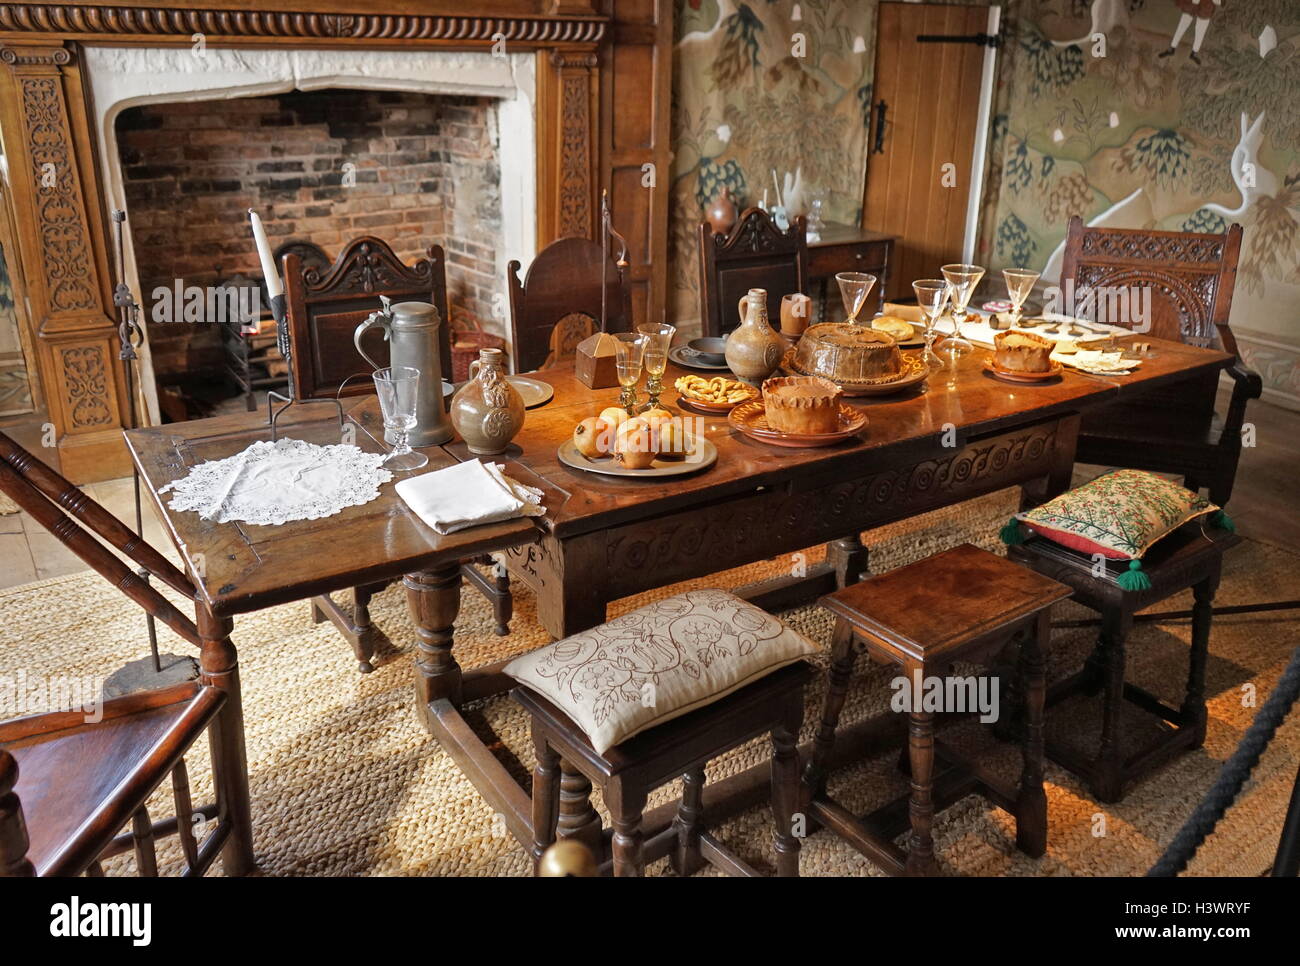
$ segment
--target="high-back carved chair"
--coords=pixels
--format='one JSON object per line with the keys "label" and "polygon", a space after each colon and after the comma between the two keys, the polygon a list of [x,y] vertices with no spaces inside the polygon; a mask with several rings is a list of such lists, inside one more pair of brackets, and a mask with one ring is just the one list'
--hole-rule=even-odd
{"label": "high-back carved chair", "polygon": [[[289,250],[282,263],[292,355],[291,365],[299,398],[331,398],[347,377],[371,372],[371,366],[357,353],[353,340],[354,328],[382,306],[378,296],[385,295],[395,302],[410,300],[429,302],[437,308],[441,320],[440,341],[445,379],[451,372],[450,340],[444,252],[440,246],[429,246],[424,258],[406,266],[386,242],[370,235],[353,239],[326,270],[305,263],[299,250]],[[370,329],[361,342],[373,358],[387,365],[389,349],[380,330]],[[344,390],[344,395],[364,394],[374,390],[368,380],[353,380]]]}
{"label": "high-back carved chair", "polygon": [[[450,329],[443,248],[436,245],[428,247],[426,257],[409,266],[402,263],[387,243],[373,236],[362,236],[350,242],[326,270],[304,262],[302,250],[290,249],[284,255],[283,272],[295,386],[300,398],[333,398],[347,377],[371,372],[371,365],[357,352],[353,338],[355,327],[381,306],[379,295],[387,296],[394,302],[413,300],[432,302],[442,321],[439,335],[443,379],[451,377]],[[316,624],[329,619],[353,648],[361,672],[373,671],[374,642],[371,635],[370,599],[387,585],[383,583],[354,587],[351,616],[326,594],[311,600],[311,616]],[[506,634],[513,605],[507,576],[500,567],[495,578],[486,577],[468,560],[462,573],[492,604],[498,634]],[[361,341],[373,359],[387,364],[390,350],[380,330],[371,328]],[[374,392],[370,378],[354,379],[341,391],[344,396]]]}
{"label": "high-back carved chair", "polygon": [[[203,651],[205,678],[104,701],[100,721],[89,721],[84,711],[48,711],[0,723],[0,875],[103,875],[102,860],[133,849],[141,875],[157,875],[155,837],[178,834],[188,874],[202,874],[232,838],[247,842],[247,789],[239,698],[206,678],[218,660],[212,649],[233,651],[228,642],[205,642],[195,623],[93,536],[93,532],[178,593],[192,599],[197,592],[189,577],[99,505],[4,434],[0,433],[0,489],[94,570],[182,638]],[[205,728],[211,727],[217,804],[193,808],[184,755]],[[153,822],[144,803],[170,774],[176,817]],[[199,814],[210,827],[199,841],[193,832]],[[238,775],[229,773],[231,761],[239,762]],[[118,835],[128,822],[132,831]]]}
{"label": "high-back carved chair", "polygon": [[[1083,292],[1128,289],[1130,297],[1148,288],[1151,294],[1149,332],[1151,336],[1201,346],[1216,346],[1237,357],[1226,372],[1233,379],[1233,391],[1226,415],[1215,414],[1217,371],[1199,381],[1154,389],[1124,403],[1121,411],[1109,406],[1084,417],[1076,457],[1081,462],[1183,474],[1189,489],[1208,488],[1209,499],[1223,506],[1231,495],[1241,449],[1241,433],[1247,402],[1262,395],[1262,379],[1242,363],[1228,320],[1242,238],[1242,226],[1233,223],[1223,235],[1085,227],[1077,215],[1070,220],[1061,281],[1073,280],[1077,305]],[[1132,319],[1106,319],[1132,328]]]}
{"label": "high-back carved chair", "polygon": [[[520,262],[512,259],[508,264],[507,279],[510,294],[513,360],[515,373],[548,368],[573,357],[578,343],[599,329],[601,313],[601,245],[586,238],[563,238],[551,243],[534,258],[522,283],[519,278]],[[605,292],[606,330],[610,332],[628,331],[632,324],[631,297],[623,269],[608,255],[605,268]]]}
{"label": "high-back carved chair", "polygon": [[781,231],[763,209],[753,207],[745,210],[727,233],[715,233],[707,221],[699,225],[700,311],[704,335],[722,336],[739,325],[738,302],[753,287],[767,290],[769,322],[779,329],[781,300],[785,295],[807,291],[807,266],[806,223],[802,216],[795,219],[786,231]]}

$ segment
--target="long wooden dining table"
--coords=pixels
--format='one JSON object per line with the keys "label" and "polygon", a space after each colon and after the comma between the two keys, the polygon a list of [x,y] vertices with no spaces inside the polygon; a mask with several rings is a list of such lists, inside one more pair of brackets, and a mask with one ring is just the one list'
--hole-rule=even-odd
{"label": "long wooden dining table", "polygon": [[[230,456],[269,434],[263,416],[244,414],[129,431],[127,437],[139,472],[200,590],[200,629],[223,643],[223,678],[238,692],[237,663],[228,639],[233,615],[400,575],[416,628],[416,704],[420,717],[522,844],[531,840],[529,796],[462,717],[460,706],[511,686],[499,665],[463,670],[453,654],[462,561],[487,552],[503,551],[512,577],[535,593],[539,620],[558,639],[603,622],[608,603],[633,594],[827,543],[826,562],[735,591],[772,611],[804,602],[859,579],[869,566],[860,531],[1019,484],[1030,504],[1060,493],[1070,482],[1081,412],[1159,386],[1205,387],[1205,376],[1232,363],[1232,355],[1149,338],[1151,349],[1128,376],[1093,376],[1067,368],[1056,380],[1033,384],[1004,383],[984,370],[985,351],[964,355],[956,369],[936,372],[920,387],[897,395],[845,400],[865,411],[868,423],[856,436],[829,448],[789,449],[758,442],[733,430],[724,416],[702,416],[698,425],[717,450],[717,462],[684,476],[640,479],[603,476],[566,466],[556,455],[579,421],[615,404],[619,388],[589,390],[578,381],[571,365],[531,374],[555,388],[553,400],[528,413],[522,430],[502,457],[509,474],[544,491],[545,517],[438,535],[410,512],[387,484],[376,501],[329,518],[267,527],[203,521],[195,513],[172,511],[157,492],[198,462]],[[562,781],[559,834],[600,847],[601,827],[586,780],[566,768]],[[340,432],[329,407],[297,406],[280,424],[282,434],[317,442],[338,442]],[[712,814],[758,801],[767,770],[760,766],[705,791]],[[346,418],[367,432],[351,434],[362,448],[373,448],[381,428],[374,397],[358,397]],[[671,805],[646,813],[646,861],[666,848]],[[425,450],[433,469],[473,457],[460,441]],[[838,761],[860,754],[873,739],[860,729],[837,743]],[[236,735],[226,734],[221,753],[234,756]],[[676,392],[669,388],[662,401],[675,409]],[[665,386],[684,372],[669,366]]]}

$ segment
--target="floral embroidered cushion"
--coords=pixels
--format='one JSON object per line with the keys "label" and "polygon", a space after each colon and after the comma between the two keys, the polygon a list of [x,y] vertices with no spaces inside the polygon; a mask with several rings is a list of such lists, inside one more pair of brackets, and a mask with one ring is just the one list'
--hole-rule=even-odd
{"label": "floral embroidered cushion", "polygon": [[1039,507],[1017,514],[1015,518],[1040,535],[1062,545],[1090,554],[1097,553],[1112,559],[1140,559],[1152,545],[1187,521],[1218,510],[1217,506],[1182,486],[1149,472],[1121,468],[1061,495]]}
{"label": "floral embroidered cushion", "polygon": [[723,590],[704,589],[689,591],[646,606],[604,624],[515,659],[503,669],[507,675],[545,697],[582,729],[598,754],[647,729],[705,705],[817,650],[807,639],[761,609]]}

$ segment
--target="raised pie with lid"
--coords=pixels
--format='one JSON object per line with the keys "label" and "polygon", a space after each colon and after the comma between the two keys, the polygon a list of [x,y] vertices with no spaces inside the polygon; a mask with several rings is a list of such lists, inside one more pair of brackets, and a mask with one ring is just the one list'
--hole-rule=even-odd
{"label": "raised pie with lid", "polygon": [[778,432],[811,435],[835,433],[839,428],[839,399],[843,391],[834,383],[819,377],[790,376],[768,378],[762,385],[763,402],[768,426]]}
{"label": "raised pie with lid", "polygon": [[789,362],[795,371],[805,376],[819,376],[836,383],[859,385],[891,382],[901,377],[904,368],[902,355],[893,338],[887,333],[857,324],[836,322],[811,326],[803,334]]}

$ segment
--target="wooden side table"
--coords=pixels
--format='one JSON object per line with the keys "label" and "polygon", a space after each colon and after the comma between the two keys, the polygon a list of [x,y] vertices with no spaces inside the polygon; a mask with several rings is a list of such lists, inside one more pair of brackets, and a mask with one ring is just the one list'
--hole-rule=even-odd
{"label": "wooden side table", "polygon": [[[839,590],[821,601],[836,617],[828,686],[821,720],[803,782],[811,818],[835,832],[890,874],[929,875],[938,871],[933,849],[932,823],[936,811],[976,790],[1016,817],[1016,846],[1034,858],[1045,854],[1047,833],[1046,797],[1042,787],[1044,676],[1044,652],[1050,633],[1050,608],[1070,595],[1069,587],[968,544]],[[1018,690],[1023,698],[1023,763],[1018,787],[1010,788],[977,762],[971,761],[935,739],[935,710],[928,699],[908,701],[909,734],[907,752],[911,778],[911,794],[860,818],[826,795],[826,771],[859,644],[874,659],[899,666],[907,682],[925,691],[931,679],[950,674],[954,662],[982,662],[1012,641],[1019,643]],[[900,850],[891,839],[910,824],[907,852]],[[949,767],[937,775],[936,759]],[[1000,698],[999,712],[1012,703]]]}
{"label": "wooden side table", "polygon": [[827,222],[822,229],[820,242],[808,242],[808,280],[819,284],[818,322],[825,321],[827,299],[839,295],[833,284],[833,275],[845,271],[864,272],[878,276],[878,281],[870,296],[876,300],[871,310],[871,315],[883,307],[888,270],[897,236],[867,230],[854,226]]}

